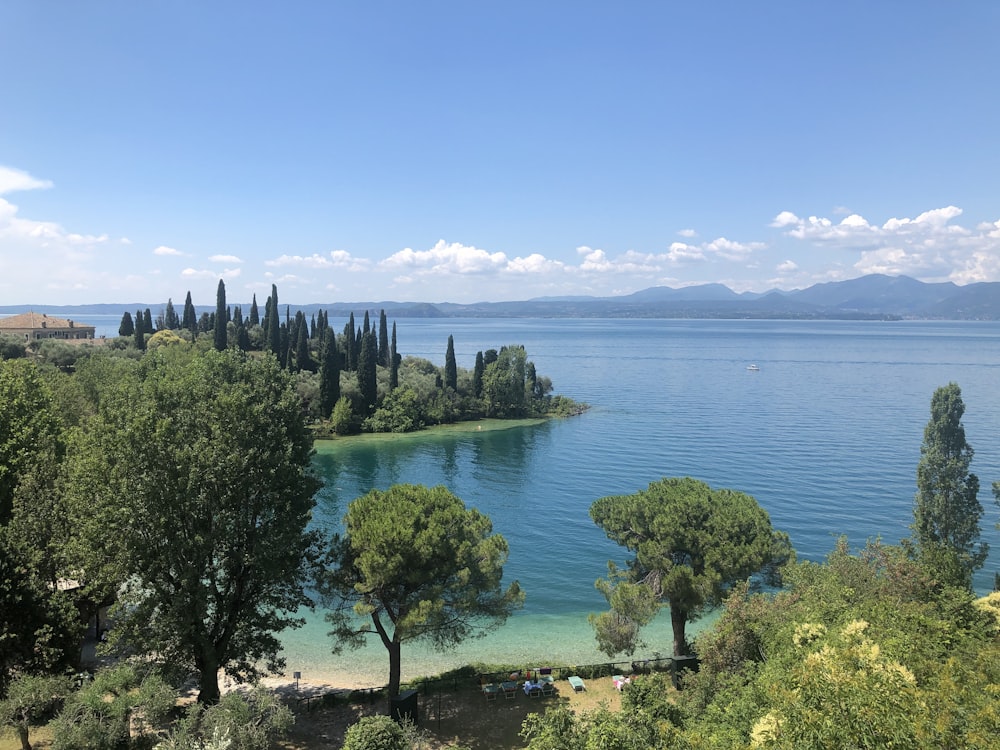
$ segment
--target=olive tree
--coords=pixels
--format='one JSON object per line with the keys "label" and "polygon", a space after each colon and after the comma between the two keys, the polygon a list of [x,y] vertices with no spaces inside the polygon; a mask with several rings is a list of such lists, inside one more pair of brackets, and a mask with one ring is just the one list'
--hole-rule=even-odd
{"label": "olive tree", "polygon": [[335,654],[343,646],[360,647],[368,634],[377,634],[389,654],[389,698],[398,695],[401,670],[401,645],[406,642],[424,640],[443,650],[468,638],[480,636],[503,623],[512,612],[523,604],[524,597],[516,580],[502,589],[501,580],[509,545],[501,535],[492,533],[491,520],[442,487],[401,484],[384,491],[374,490],[350,503],[344,522],[344,533],[332,538],[328,568],[321,582],[326,604],[332,608],[326,617],[333,626]]}
{"label": "olive tree", "polygon": [[673,632],[673,655],[684,655],[686,624],[710,606],[718,604],[732,585],[758,573],[771,574],[793,554],[786,534],[772,529],[768,514],[752,496],[729,489],[716,490],[693,478],[670,478],[652,482],[647,488],[630,495],[603,497],[592,504],[589,515],[608,537],[633,553],[624,570],[609,562],[609,577],[596,582],[609,601],[610,611],[591,617],[601,650],[611,655],[636,649],[640,628],[650,622],[664,601],[669,605]]}

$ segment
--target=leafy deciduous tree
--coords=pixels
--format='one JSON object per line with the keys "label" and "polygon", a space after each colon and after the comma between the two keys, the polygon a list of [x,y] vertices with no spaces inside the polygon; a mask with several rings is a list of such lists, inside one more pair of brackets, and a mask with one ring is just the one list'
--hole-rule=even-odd
{"label": "leafy deciduous tree", "polygon": [[317,484],[310,473],[311,438],[288,379],[271,359],[251,360],[234,351],[208,352],[198,357],[163,348],[144,357],[135,377],[120,382],[101,402],[99,413],[74,442],[68,489],[83,542],[80,569],[110,585],[127,583],[112,640],[199,671],[201,702],[212,703],[219,699],[218,670],[224,668],[239,681],[255,678],[263,667],[274,672],[282,666],[275,632],[301,624],[294,611],[310,602],[303,589],[316,538],[307,529]]}

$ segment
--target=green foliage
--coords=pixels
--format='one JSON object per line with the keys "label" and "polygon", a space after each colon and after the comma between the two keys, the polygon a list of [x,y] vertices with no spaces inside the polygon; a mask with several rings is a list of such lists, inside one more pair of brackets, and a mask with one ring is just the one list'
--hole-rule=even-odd
{"label": "green foliage", "polygon": [[770,595],[751,595],[747,586],[734,588],[716,625],[697,640],[702,669],[685,680],[685,689],[676,697],[684,716],[685,737],[703,747],[726,748],[735,746],[824,748],[841,747],[995,747],[1000,646],[996,622],[974,604],[963,588],[942,588],[906,550],[872,542],[854,555],[842,539],[824,564],[801,563],[786,570],[787,589]]}
{"label": "green foliage", "polygon": [[192,705],[184,718],[172,728],[166,740],[157,745],[158,750],[265,750],[272,747],[275,740],[285,735],[295,720],[290,710],[273,691],[258,689],[248,693],[231,692],[222,697],[217,705],[207,707],[200,704]]}
{"label": "green foliage", "polygon": [[0,726],[11,727],[18,733],[23,750],[30,750],[29,733],[32,728],[45,724],[71,689],[70,679],[63,676],[50,676],[22,674],[9,685],[6,691],[6,698],[0,702]]}
{"label": "green foliage", "polygon": [[36,366],[27,360],[17,359],[0,361],[0,525],[6,524],[10,518],[15,490],[24,477],[31,472],[37,456],[48,450],[60,456],[62,448],[60,423],[52,408],[52,398],[47,384]]}
{"label": "green foliage", "polygon": [[349,727],[345,735],[343,750],[408,750],[410,744],[406,731],[388,716],[379,715],[363,717],[356,723]]}
{"label": "green foliage", "polygon": [[155,674],[144,673],[135,665],[123,663],[115,667],[99,671],[95,678],[67,697],[64,707],[53,722],[53,750],[120,750],[131,746],[130,738],[134,735],[143,736],[159,725],[173,708],[176,698],[176,692]]}
{"label": "green foliage", "polygon": [[217,298],[216,311],[214,319],[214,346],[217,351],[223,351],[227,348],[228,342],[226,294],[224,281],[220,278],[217,290]]}
{"label": "green foliage", "polygon": [[521,736],[526,740],[528,750],[665,750],[676,747],[677,729],[668,721],[660,720],[646,711],[612,711],[606,706],[577,715],[564,704],[547,709],[544,714],[530,713],[522,724]]}
{"label": "green foliage", "polygon": [[372,334],[368,332],[362,335],[357,366],[357,374],[358,388],[361,400],[360,406],[363,414],[367,415],[373,412],[377,404],[377,345]]}
{"label": "green foliage", "polygon": [[[772,530],[768,515],[751,496],[732,490],[713,490],[706,484],[690,478],[660,480],[632,495],[607,497],[597,500],[590,508],[591,517],[611,539],[634,553],[625,572],[609,564],[610,578],[597,584],[612,605],[612,617],[593,619],[601,647],[631,653],[640,627],[651,619],[651,599],[665,600],[670,604],[674,635],[674,655],[684,654],[686,622],[700,615],[705,608],[719,603],[730,587],[756,573],[771,572],[793,554],[786,534]],[[650,595],[642,598],[639,590],[630,586],[619,594],[616,589],[626,582],[647,587]],[[634,627],[627,627],[627,620],[634,620]]]}
{"label": "green foliage", "polygon": [[407,387],[396,389],[383,399],[381,406],[375,410],[374,414],[363,422],[363,430],[370,432],[383,432],[404,433],[420,429],[423,425],[421,417],[421,405],[414,391]]}
{"label": "green foliage", "polygon": [[130,312],[125,310],[119,328],[119,336],[125,337],[134,335],[135,326]]}
{"label": "green foliage", "polygon": [[224,667],[238,679],[253,679],[263,670],[281,669],[276,631],[301,623],[294,611],[309,602],[304,590],[316,538],[307,529],[317,484],[310,472],[311,440],[290,382],[271,358],[250,359],[232,350],[196,355],[184,350],[164,349],[146,354],[138,369],[103,393],[98,413],[75,438],[69,466],[67,487],[75,528],[79,529],[78,568],[87,572],[87,587],[103,592],[122,590],[114,637],[122,645],[195,670],[201,675],[201,700],[211,702],[218,698],[217,670]]}
{"label": "green foliage", "polygon": [[526,412],[525,376],[527,358],[524,346],[513,345],[502,347],[495,360],[486,365],[482,380],[482,397],[486,406],[486,415],[491,417],[510,418],[523,416]]}
{"label": "green foliage", "polygon": [[327,616],[339,641],[334,648],[361,646],[367,633],[377,633],[390,655],[389,696],[399,693],[401,643],[424,639],[440,650],[485,633],[503,623],[514,610],[522,606],[524,597],[516,581],[501,590],[501,579],[508,552],[507,542],[500,534],[493,534],[490,519],[464,503],[443,487],[428,488],[417,485],[395,485],[384,492],[374,490],[352,502],[345,517],[345,534],[332,539],[328,569],[322,581],[325,602],[333,608]]}
{"label": "green foliage", "polygon": [[457,368],[453,337],[449,334],[445,360],[445,369],[444,384],[446,388],[457,389]]}
{"label": "green foliage", "polygon": [[988,551],[987,545],[980,541],[980,520],[984,511],[978,499],[979,479],[969,469],[974,453],[966,438],[961,420],[965,410],[959,386],[954,382],[935,390],[931,403],[931,417],[925,429],[917,471],[918,492],[915,499],[913,528],[918,551],[930,569],[937,570],[943,582],[971,587],[972,574],[984,564]]}
{"label": "green foliage", "polygon": [[334,432],[338,435],[348,435],[357,433],[360,429],[360,422],[355,415],[351,401],[347,396],[342,396],[337,400],[330,417],[331,426]]}

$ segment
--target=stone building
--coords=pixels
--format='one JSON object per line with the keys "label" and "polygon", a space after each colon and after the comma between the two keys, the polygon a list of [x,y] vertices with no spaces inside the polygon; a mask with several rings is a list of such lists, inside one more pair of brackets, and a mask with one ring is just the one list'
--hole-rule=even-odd
{"label": "stone building", "polygon": [[28,312],[0,318],[0,335],[6,335],[21,338],[25,341],[45,339],[93,339],[95,335],[95,326],[77,324],[72,320],[60,318],[42,313]]}

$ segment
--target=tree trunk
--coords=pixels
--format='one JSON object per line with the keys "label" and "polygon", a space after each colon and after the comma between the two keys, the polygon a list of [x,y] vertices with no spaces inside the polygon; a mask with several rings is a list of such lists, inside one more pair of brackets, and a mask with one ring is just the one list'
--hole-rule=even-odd
{"label": "tree trunk", "polygon": [[685,656],[685,633],[687,617],[687,612],[671,604],[670,609],[673,637],[673,656]]}
{"label": "tree trunk", "polygon": [[198,702],[203,705],[214,705],[218,703],[221,697],[218,676],[219,667],[218,660],[213,657],[204,657],[200,660],[199,689]]}
{"label": "tree trunk", "polygon": [[389,672],[388,697],[390,701],[394,698],[398,696],[399,692],[401,673],[401,646],[400,642],[393,640],[386,644],[389,655]]}
{"label": "tree trunk", "polygon": [[21,745],[22,750],[32,750],[29,740],[29,731],[27,723],[18,724],[17,731]]}

